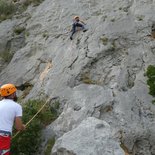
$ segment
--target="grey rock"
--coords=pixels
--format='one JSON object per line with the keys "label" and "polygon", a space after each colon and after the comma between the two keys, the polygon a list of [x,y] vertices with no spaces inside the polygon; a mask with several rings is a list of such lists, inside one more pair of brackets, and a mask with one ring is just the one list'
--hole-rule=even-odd
{"label": "grey rock", "polygon": [[[84,85],[84,84],[76,87],[71,91],[73,92],[67,91],[65,89],[65,95],[62,94],[64,93],[61,93],[62,95],[66,97],[67,101],[67,103],[66,103],[63,111],[59,117],[54,123],[51,127],[57,134],[57,136],[60,136],[76,127],[82,120],[88,117],[93,116],[97,118],[99,118],[101,113],[100,109],[103,108],[103,109],[112,104],[113,99],[112,92],[110,89],[104,88],[100,86],[90,85]],[[78,111],[76,107],[77,107],[78,104]]]}
{"label": "grey rock", "polygon": [[[6,50],[15,52],[9,64],[0,58],[0,74],[1,84],[11,82],[18,86],[28,83],[34,86],[24,100],[46,97],[49,98],[58,98],[66,103],[61,105],[61,114],[57,120],[48,127],[49,136],[53,131],[56,136],[57,140],[53,150],[55,154],[78,154],[82,148],[86,155],[90,151],[86,152],[80,141],[85,143],[93,140],[97,147],[92,149],[93,155],[99,154],[102,149],[106,151],[104,147],[99,145],[94,138],[85,133],[85,129],[81,122],[86,120],[89,129],[91,125],[88,117],[91,117],[94,122],[98,121],[91,131],[108,131],[109,135],[109,128],[113,130],[116,136],[112,136],[110,141],[101,140],[99,144],[103,143],[111,151],[111,146],[116,146],[115,153],[120,155],[122,151],[119,146],[119,142],[128,149],[128,154],[141,155],[147,155],[154,154],[155,146],[154,136],[155,108],[151,103],[154,98],[148,94],[147,78],[144,75],[147,69],[148,65],[155,65],[155,50],[154,37],[152,36],[153,26],[155,22],[155,17],[154,2],[151,0],[141,0],[137,1],[129,0],[103,0],[88,0],[84,1],[78,0],[58,0],[46,0],[37,7],[30,6],[23,14],[17,15],[11,20],[6,20],[0,24],[0,53]],[[80,31],[75,34],[72,42],[69,38],[73,15],[78,15],[86,21],[88,27],[88,31],[84,33]],[[12,36],[13,30],[15,26],[25,26],[25,36]],[[87,141],[81,136],[83,133],[87,135]],[[73,143],[71,135],[74,135],[74,145],[69,145]],[[107,127],[105,122],[109,123],[109,127]],[[97,148],[101,148],[98,154]],[[98,132],[102,135],[104,137],[104,133]],[[79,148],[76,148],[77,141]],[[75,136],[79,134],[79,139]],[[82,129],[81,133],[78,129]],[[91,147],[92,144],[87,146]]]}
{"label": "grey rock", "polygon": [[93,155],[95,151],[95,153],[97,155],[124,155],[124,153],[122,149],[120,148],[119,143],[120,142],[115,141],[111,132],[110,126],[105,122],[97,119],[93,117],[88,117],[88,118],[82,121],[76,128],[69,132],[65,134],[60,138],[59,138],[55,144],[52,152],[51,155]]}

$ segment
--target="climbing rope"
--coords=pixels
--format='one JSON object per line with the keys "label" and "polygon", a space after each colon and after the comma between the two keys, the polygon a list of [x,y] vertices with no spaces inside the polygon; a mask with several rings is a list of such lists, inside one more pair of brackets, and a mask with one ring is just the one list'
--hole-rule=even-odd
{"label": "climbing rope", "polygon": [[[51,99],[48,99],[38,111],[25,125],[26,128],[32,121],[41,111],[49,101]],[[13,140],[20,132],[19,130],[13,137]]]}

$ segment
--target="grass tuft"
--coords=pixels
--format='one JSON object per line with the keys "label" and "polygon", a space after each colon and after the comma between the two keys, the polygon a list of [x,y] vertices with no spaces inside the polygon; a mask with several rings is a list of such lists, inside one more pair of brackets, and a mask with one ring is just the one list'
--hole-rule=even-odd
{"label": "grass tuft", "polygon": [[0,0],[0,21],[4,20],[11,17],[16,10],[16,8],[13,2],[5,0]]}

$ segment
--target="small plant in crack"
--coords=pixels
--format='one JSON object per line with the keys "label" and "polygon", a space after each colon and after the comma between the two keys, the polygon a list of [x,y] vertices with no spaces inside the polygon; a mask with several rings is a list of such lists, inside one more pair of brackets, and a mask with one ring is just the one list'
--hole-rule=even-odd
{"label": "small plant in crack", "polygon": [[46,148],[44,152],[44,155],[50,155],[51,153],[51,151],[55,143],[55,138],[53,137],[49,139],[46,145]]}
{"label": "small plant in crack", "polygon": [[25,31],[25,27],[17,27],[13,30],[16,35],[18,35]]}
{"label": "small plant in crack", "polygon": [[113,18],[109,21],[114,22],[115,22],[115,18]]}
{"label": "small plant in crack", "polygon": [[149,65],[147,69],[147,70],[146,74],[148,78],[147,83],[149,87],[149,94],[153,96],[155,96],[155,66],[151,65]]}
{"label": "small plant in crack", "polygon": [[115,51],[117,47],[116,44],[115,40],[114,40],[110,42],[112,43],[111,44],[109,50],[111,51]]}
{"label": "small plant in crack", "polygon": [[106,36],[102,36],[100,39],[100,41],[101,41],[103,45],[107,45],[109,40]]}
{"label": "small plant in crack", "polygon": [[9,63],[11,60],[14,54],[15,53],[10,52],[9,50],[5,50],[5,51],[0,52],[0,58],[2,58],[5,62]]}
{"label": "small plant in crack", "polygon": [[30,32],[26,31],[25,32],[25,37],[29,37],[30,36]]}
{"label": "small plant in crack", "polygon": [[155,24],[153,24],[151,28],[151,35],[147,35],[150,36],[155,39]]}
{"label": "small plant in crack", "polygon": [[137,16],[137,20],[139,21],[143,21],[144,20],[144,16]]}
{"label": "small plant in crack", "polygon": [[42,34],[43,38],[47,39],[49,36],[50,35],[46,32],[45,32]]}
{"label": "small plant in crack", "polygon": [[91,79],[90,74],[88,72],[84,72],[86,73],[81,74],[80,80],[84,83],[89,84],[95,84],[96,82],[95,81]]}

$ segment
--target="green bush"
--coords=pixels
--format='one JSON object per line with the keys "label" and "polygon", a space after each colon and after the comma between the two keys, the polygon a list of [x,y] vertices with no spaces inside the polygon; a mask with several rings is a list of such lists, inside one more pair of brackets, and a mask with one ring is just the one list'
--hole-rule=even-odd
{"label": "green bush", "polygon": [[[44,127],[49,124],[56,119],[58,115],[57,115],[56,111],[54,114],[51,110],[51,109],[50,105],[46,105],[33,121],[27,126],[26,130],[20,133],[14,138],[13,137],[11,149],[12,155],[31,155],[35,154],[38,150],[41,144],[42,140],[41,138],[42,136],[41,132]],[[26,106],[23,106],[23,122],[26,123],[33,117],[42,106],[45,102],[37,100],[31,100],[24,104]],[[14,131],[13,133],[15,133]]]}
{"label": "green bush", "polygon": [[150,95],[155,96],[155,66],[149,65],[151,66],[148,66],[146,74],[148,78],[147,83],[149,86],[149,94],[152,94]]}
{"label": "green bush", "polygon": [[4,61],[8,63],[9,62],[10,62],[14,54],[14,53],[9,52],[11,51],[6,50],[2,52],[0,52],[0,56]]}
{"label": "green bush", "polygon": [[16,9],[15,10],[15,6],[12,2],[8,2],[7,0],[0,0],[0,20],[3,20],[8,18],[14,13]]}

